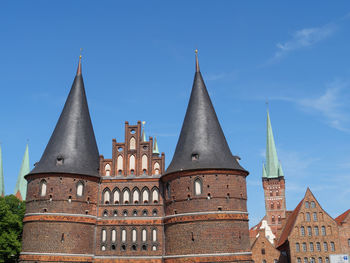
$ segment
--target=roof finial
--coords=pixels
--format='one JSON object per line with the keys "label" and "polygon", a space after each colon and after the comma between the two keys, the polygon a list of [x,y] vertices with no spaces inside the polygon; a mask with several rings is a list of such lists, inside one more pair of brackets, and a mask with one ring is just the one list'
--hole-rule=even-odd
{"label": "roof finial", "polygon": [[81,75],[81,62],[82,54],[81,56],[82,52],[82,48],[80,48],[79,62],[77,72],[76,76],[77,75]]}
{"label": "roof finial", "polygon": [[198,49],[195,49],[195,53],[196,63],[196,72],[200,72],[199,64],[198,59]]}
{"label": "roof finial", "polygon": [[142,141],[146,141],[145,127],[146,121],[142,121],[142,133],[141,138],[142,136]]}

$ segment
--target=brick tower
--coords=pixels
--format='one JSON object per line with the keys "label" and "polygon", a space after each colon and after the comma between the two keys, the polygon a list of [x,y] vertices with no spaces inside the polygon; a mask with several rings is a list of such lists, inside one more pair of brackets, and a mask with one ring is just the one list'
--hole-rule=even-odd
{"label": "brick tower", "polygon": [[265,201],[266,217],[267,223],[270,227],[275,236],[277,232],[282,226],[281,221],[286,218],[286,211],[285,188],[285,182],[281,164],[278,159],[271,125],[269,113],[267,110],[267,134],[266,157],[266,163],[263,167],[263,173],[262,180],[263,184]]}
{"label": "brick tower", "polygon": [[248,224],[246,182],[247,171],[240,166],[236,157],[232,155],[220,125],[199,69],[198,58],[196,53],[196,70],[191,94],[186,114],[175,152],[171,163],[162,177],[165,191],[165,214],[164,221],[165,243],[165,251],[164,262],[243,262],[251,261]]}
{"label": "brick tower", "polygon": [[98,184],[100,179],[99,172],[99,155],[94,133],[89,113],[81,70],[81,56],[80,58],[77,73],[68,97],[54,131],[40,160],[26,177],[28,183],[26,201],[26,213],[24,218],[23,245],[20,258],[22,262],[92,262],[94,251],[94,235],[96,220],[96,211]]}

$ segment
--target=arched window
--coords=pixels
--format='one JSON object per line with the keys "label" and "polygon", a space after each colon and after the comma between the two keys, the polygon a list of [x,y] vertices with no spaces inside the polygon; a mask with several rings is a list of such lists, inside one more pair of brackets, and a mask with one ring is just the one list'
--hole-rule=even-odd
{"label": "arched window", "polygon": [[144,188],[142,194],[143,203],[149,203],[149,192],[148,188]]}
{"label": "arched window", "polygon": [[318,243],[317,241],[316,246],[317,251],[321,251],[321,246],[319,241]]}
{"label": "arched window", "polygon": [[120,192],[118,188],[116,188],[115,190],[114,188],[113,198],[114,204],[119,204],[120,202]]}
{"label": "arched window", "polygon": [[321,228],[321,232],[324,237],[326,234],[326,230],[325,226],[322,226]]}
{"label": "arched window", "polygon": [[328,250],[328,246],[327,242],[324,242],[323,245],[324,247],[324,251],[327,252]]}
{"label": "arched window", "polygon": [[160,166],[158,162],[157,161],[154,165],[154,171],[155,175],[158,175],[160,172]]}
{"label": "arched window", "polygon": [[275,223],[275,218],[276,217],[272,216],[272,223]]}
{"label": "arched window", "polygon": [[315,208],[316,206],[314,201],[311,201],[311,208]]}
{"label": "arched window", "polygon": [[121,238],[122,242],[126,242],[126,237],[127,237],[126,233],[126,229],[122,229]]}
{"label": "arched window", "polygon": [[47,184],[46,180],[41,180],[40,185],[40,194],[41,196],[45,196],[46,194],[47,188]]}
{"label": "arched window", "polygon": [[300,252],[300,244],[298,243],[296,243],[296,252]]}
{"label": "arched window", "polygon": [[137,233],[136,229],[133,229],[132,232],[132,242],[136,242],[137,240]]}
{"label": "arched window", "polygon": [[310,213],[308,211],[306,214],[306,221],[309,222],[310,220]]}
{"label": "arched window", "polygon": [[171,189],[169,181],[168,183],[166,183],[167,196],[169,200],[171,197]]}
{"label": "arched window", "polygon": [[123,170],[123,156],[121,155],[119,155],[117,159],[117,166],[118,174],[120,173],[118,172]]}
{"label": "arched window", "polygon": [[123,203],[126,204],[130,203],[130,193],[128,188],[125,188],[123,192]]}
{"label": "arched window", "polygon": [[77,196],[82,196],[83,194],[83,190],[84,186],[82,182],[78,182],[77,187]]}
{"label": "arched window", "polygon": [[281,209],[281,205],[280,202],[277,202],[277,209]]}
{"label": "arched window", "polygon": [[302,246],[303,252],[306,252],[307,250],[307,246],[305,242],[301,244],[303,245]]}
{"label": "arched window", "polygon": [[152,231],[152,241],[155,242],[157,241],[157,231],[158,230],[154,229]]}
{"label": "arched window", "polygon": [[105,169],[105,174],[106,176],[110,176],[110,174],[111,168],[109,164],[106,164]]}
{"label": "arched window", "polygon": [[273,209],[274,209],[274,205],[273,201],[270,205],[270,208]]}
{"label": "arched window", "polygon": [[304,257],[304,263],[308,263],[308,258],[306,257]]}
{"label": "arched window", "polygon": [[310,251],[311,252],[315,251],[314,250],[314,247],[313,242],[311,242],[309,243]]}
{"label": "arched window", "polygon": [[102,229],[101,241],[104,242],[106,242],[107,236],[106,229]]}
{"label": "arched window", "polygon": [[316,258],[312,257],[310,263],[315,263],[315,259]]}
{"label": "arched window", "polygon": [[315,226],[314,228],[315,236],[319,236],[319,230],[318,226]]}
{"label": "arched window", "polygon": [[202,193],[202,183],[200,179],[198,178],[196,179],[195,179],[194,183],[195,195],[201,195]]}
{"label": "arched window", "polygon": [[305,236],[305,230],[304,226],[301,226],[300,230],[301,232],[301,236]]}
{"label": "arched window", "polygon": [[142,231],[142,242],[146,242],[147,240],[147,231],[148,230],[144,229]]}
{"label": "arched window", "polygon": [[116,231],[114,228],[111,232],[111,240],[113,243],[116,242]]}
{"label": "arched window", "polygon": [[159,201],[159,192],[157,188],[154,188],[152,192],[152,197],[153,203],[158,203]]}
{"label": "arched window", "polygon": [[134,137],[133,136],[130,140],[130,150],[135,150],[136,148],[136,141]]}
{"label": "arched window", "polygon": [[301,263],[301,258],[298,257],[297,259],[297,263]]}
{"label": "arched window", "polygon": [[281,223],[281,216],[279,214],[278,219],[278,223]]}
{"label": "arched window", "polygon": [[264,260],[263,258],[262,263],[267,263],[265,259]]}
{"label": "arched window", "polygon": [[110,191],[107,187],[104,191],[103,198],[103,203],[105,204],[109,204],[110,202]]}
{"label": "arched window", "polygon": [[318,259],[318,263],[323,263],[322,257],[319,257]]}
{"label": "arched window", "polygon": [[313,214],[313,221],[318,221],[317,214],[315,211]]}
{"label": "arched window", "polygon": [[133,202],[136,204],[140,203],[139,202],[139,194],[140,196],[139,191],[136,187],[133,191]]}
{"label": "arched window", "polygon": [[142,168],[143,172],[145,169],[147,172],[148,168],[148,158],[146,154],[145,153],[142,157]]}
{"label": "arched window", "polygon": [[135,156],[133,155],[131,155],[129,161],[129,169],[131,174],[133,174],[135,170]]}
{"label": "arched window", "polygon": [[334,253],[335,249],[335,243],[333,242],[330,243],[331,247],[331,251],[333,251]]}
{"label": "arched window", "polygon": [[312,231],[311,226],[308,226],[307,228],[308,236],[312,236]]}
{"label": "arched window", "polygon": [[305,203],[305,208],[309,208],[309,202],[307,200]]}

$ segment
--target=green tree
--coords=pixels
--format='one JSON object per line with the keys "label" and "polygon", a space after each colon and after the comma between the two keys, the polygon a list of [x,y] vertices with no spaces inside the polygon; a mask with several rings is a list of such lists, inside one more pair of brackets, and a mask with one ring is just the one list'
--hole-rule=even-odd
{"label": "green tree", "polygon": [[19,200],[13,195],[8,195],[10,196],[0,197],[0,262],[18,262],[19,254],[21,250],[22,232],[23,227],[23,223],[22,223],[25,211],[25,202]]}

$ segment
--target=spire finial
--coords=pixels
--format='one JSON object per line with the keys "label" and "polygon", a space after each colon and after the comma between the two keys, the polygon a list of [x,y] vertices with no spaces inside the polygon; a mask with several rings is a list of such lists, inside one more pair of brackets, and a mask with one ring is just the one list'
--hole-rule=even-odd
{"label": "spire finial", "polygon": [[79,62],[78,65],[77,74],[75,75],[81,75],[82,71],[81,73],[81,62],[82,54],[81,56],[82,52],[82,48],[80,48]]}
{"label": "spire finial", "polygon": [[196,72],[200,72],[199,64],[198,59],[198,49],[195,49],[195,53],[196,63]]}

